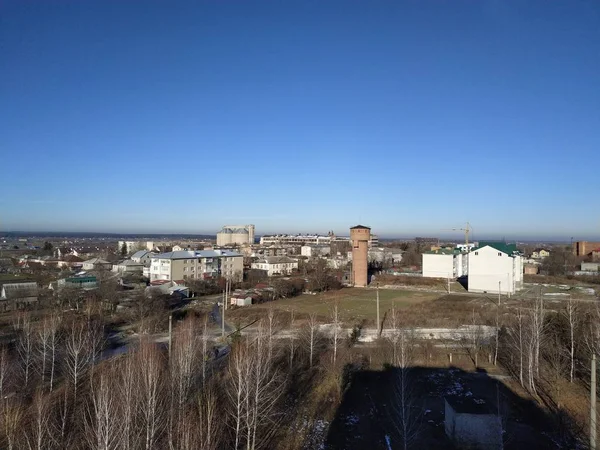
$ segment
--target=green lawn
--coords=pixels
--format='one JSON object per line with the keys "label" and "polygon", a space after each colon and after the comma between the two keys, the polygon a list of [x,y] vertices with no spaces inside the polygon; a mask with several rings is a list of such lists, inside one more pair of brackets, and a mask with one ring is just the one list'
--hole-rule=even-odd
{"label": "green lawn", "polygon": [[[332,307],[335,302],[339,302],[341,319],[348,324],[355,324],[363,320],[376,321],[376,289],[344,288],[344,289],[324,294],[310,295],[303,295],[293,298],[279,300],[265,304],[260,304],[238,309],[234,315],[253,315],[263,309],[270,307],[289,312],[293,309],[298,315],[315,313],[323,320],[327,320],[330,316]],[[432,300],[440,296],[436,293],[401,290],[394,290],[380,289],[380,313],[382,317],[394,304],[398,309],[406,308],[416,304]]]}

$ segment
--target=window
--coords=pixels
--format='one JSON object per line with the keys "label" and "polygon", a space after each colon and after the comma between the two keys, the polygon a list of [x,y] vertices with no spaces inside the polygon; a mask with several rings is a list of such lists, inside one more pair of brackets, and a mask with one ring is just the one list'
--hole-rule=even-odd
{"label": "window", "polygon": [[502,254],[501,252],[500,252],[498,252],[498,256],[500,256],[501,258]]}
{"label": "window", "polygon": [[475,256],[479,255],[478,254],[478,252],[475,252]]}

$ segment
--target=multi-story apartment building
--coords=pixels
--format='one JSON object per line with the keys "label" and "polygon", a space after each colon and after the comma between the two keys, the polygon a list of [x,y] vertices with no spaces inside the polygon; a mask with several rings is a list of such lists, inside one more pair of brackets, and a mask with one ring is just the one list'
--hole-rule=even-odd
{"label": "multi-story apartment building", "polygon": [[149,273],[150,281],[163,280],[209,279],[219,277],[219,276],[237,281],[242,281],[243,277],[243,255],[239,253],[225,250],[205,250],[201,251],[177,251],[159,254],[152,257]]}

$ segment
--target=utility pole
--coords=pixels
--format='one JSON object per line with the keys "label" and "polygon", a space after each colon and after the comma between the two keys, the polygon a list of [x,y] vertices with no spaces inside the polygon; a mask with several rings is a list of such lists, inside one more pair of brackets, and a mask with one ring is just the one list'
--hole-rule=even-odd
{"label": "utility pole", "polygon": [[448,274],[447,277],[447,288],[449,294],[451,290],[450,283],[450,274]]}
{"label": "utility pole", "polygon": [[501,281],[499,281],[499,285],[498,300],[498,306],[502,305],[501,304]]}
{"label": "utility pole", "polygon": [[377,287],[376,289],[377,295],[377,335],[379,338],[380,330],[380,317],[379,298],[379,282],[377,282]]}
{"label": "utility pole", "polygon": [[168,336],[168,351],[169,361],[171,357],[172,343],[172,314],[170,314],[169,317]]}
{"label": "utility pole", "polygon": [[222,336],[224,339],[225,335],[225,314],[226,294],[226,290],[224,290],[223,292],[223,296],[222,315]]}
{"label": "utility pole", "polygon": [[590,397],[590,450],[596,450],[596,356],[595,351],[592,355],[591,366],[591,374]]}

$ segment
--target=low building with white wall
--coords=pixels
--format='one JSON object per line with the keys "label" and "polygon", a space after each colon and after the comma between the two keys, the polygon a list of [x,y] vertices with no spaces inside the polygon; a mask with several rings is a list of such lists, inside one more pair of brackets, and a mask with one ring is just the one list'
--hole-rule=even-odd
{"label": "low building with white wall", "polygon": [[422,276],[430,278],[457,278],[463,276],[465,273],[464,260],[466,255],[459,251],[441,249],[438,250],[426,252],[422,254]]}
{"label": "low building with white wall", "polygon": [[328,255],[330,252],[330,246],[322,245],[305,245],[301,247],[301,255],[311,258],[312,257],[316,257]]}
{"label": "low building with white wall", "polygon": [[468,292],[475,292],[513,294],[523,287],[523,259],[517,249],[515,244],[509,244],[498,242],[491,242],[487,243],[481,242],[477,248],[473,249],[468,255]]}
{"label": "low building with white wall", "polygon": [[283,257],[268,257],[262,258],[251,264],[251,268],[266,271],[268,276],[279,275],[289,275],[293,271],[298,269],[298,261],[294,259],[285,256]]}

